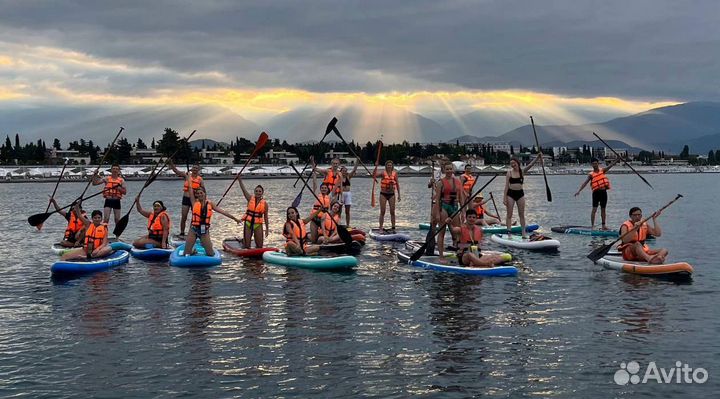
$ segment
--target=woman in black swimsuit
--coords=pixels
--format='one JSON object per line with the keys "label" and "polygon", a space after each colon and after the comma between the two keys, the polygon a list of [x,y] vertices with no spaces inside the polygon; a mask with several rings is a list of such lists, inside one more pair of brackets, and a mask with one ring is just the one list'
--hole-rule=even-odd
{"label": "woman in black swimsuit", "polygon": [[518,213],[522,230],[522,237],[527,238],[525,215],[525,201],[523,187],[524,177],[524,173],[527,173],[540,158],[543,154],[539,153],[537,157],[531,161],[523,170],[520,166],[520,162],[518,158],[512,157],[510,161],[510,168],[506,175],[505,194],[503,203],[506,207],[506,223],[508,235],[510,235],[512,218],[513,214],[513,208],[517,202]]}

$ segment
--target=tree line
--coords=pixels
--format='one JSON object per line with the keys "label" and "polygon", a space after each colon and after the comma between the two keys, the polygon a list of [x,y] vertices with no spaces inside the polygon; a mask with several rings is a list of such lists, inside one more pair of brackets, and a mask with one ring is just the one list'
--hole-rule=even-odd
{"label": "tree line", "polygon": [[[201,161],[201,150],[225,150],[234,152],[233,163],[238,164],[244,162],[246,155],[254,150],[255,142],[237,136],[228,146],[214,144],[210,146],[191,146],[173,128],[166,128],[158,142],[154,137],[149,145],[139,138],[133,145],[124,137],[119,138],[107,156],[107,163],[131,164],[133,146],[137,149],[153,149],[164,157],[177,152],[175,162],[181,164]],[[486,164],[505,164],[517,151],[510,145],[510,153],[495,150],[491,144],[476,144],[466,145],[442,143],[437,144],[403,143],[383,144],[380,161],[393,160],[399,162],[411,162],[440,156],[451,161],[459,160],[465,156],[483,157]],[[268,157],[268,151],[285,151],[295,154],[302,162],[306,162],[312,155],[318,162],[323,161],[324,154],[332,150],[336,152],[349,152],[347,147],[343,142],[301,143],[291,144],[284,140],[272,139],[258,153],[260,163],[273,163]],[[21,145],[19,134],[15,134],[14,143],[7,135],[5,141],[0,147],[0,163],[25,165],[49,163],[49,152],[43,139]],[[108,147],[102,148],[91,140],[80,139],[68,142],[67,150],[76,150],[80,155],[90,157],[90,164],[97,163]],[[707,158],[691,154],[687,144],[676,158],[688,160],[692,165],[720,165],[720,149],[708,153]],[[361,144],[351,140],[348,144],[366,165],[373,165],[376,159],[377,143],[369,142]],[[640,151],[635,158],[645,164],[668,157],[663,151]],[[593,156],[591,147],[584,145],[575,155],[575,160],[580,163],[588,163]],[[564,153],[552,159],[563,164],[571,162],[570,155]],[[520,147],[517,152],[522,153],[536,153],[535,147]],[[61,150],[62,146],[60,140],[55,138],[51,148]]]}

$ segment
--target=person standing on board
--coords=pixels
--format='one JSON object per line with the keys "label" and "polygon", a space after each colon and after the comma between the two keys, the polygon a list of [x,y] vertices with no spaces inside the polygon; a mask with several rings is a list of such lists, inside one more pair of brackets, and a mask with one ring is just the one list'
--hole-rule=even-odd
{"label": "person standing on board", "polygon": [[[176,175],[184,179],[181,216],[179,239],[184,240],[185,238],[185,229],[189,211],[192,205],[190,199],[189,188],[189,184],[187,180],[187,173],[179,170],[171,160],[168,165]],[[192,189],[195,190],[201,188],[205,191],[204,181],[200,173],[201,168],[199,164],[193,164],[189,172]]]}
{"label": "person standing on board", "polygon": [[[435,193],[434,213],[439,221],[443,221],[449,218],[459,209],[460,204],[464,203],[465,199],[465,194],[461,180],[454,175],[454,168],[452,163],[448,162],[441,167],[445,175],[436,182]],[[444,256],[444,246],[445,228],[440,230],[437,236],[438,251],[441,258]],[[460,212],[451,219],[451,227],[460,227],[462,222]],[[453,246],[457,246],[457,236],[452,229],[451,232]]]}
{"label": "person standing on board", "polygon": [[592,158],[591,163],[593,169],[575,194],[576,198],[588,183],[591,183],[592,192],[591,229],[594,229],[598,204],[601,209],[602,230],[608,230],[606,222],[606,207],[608,198],[607,191],[610,190],[610,182],[606,175],[609,170],[620,161],[620,158],[615,159],[611,164],[602,169],[599,168],[599,160],[595,158]]}
{"label": "person standing on board", "polygon": [[400,189],[397,171],[394,168],[394,164],[392,160],[387,160],[385,164],[385,170],[375,175],[375,177],[381,177],[382,179],[380,183],[380,205],[379,228],[380,232],[384,231],[384,219],[388,203],[390,210],[391,228],[390,232],[395,233],[396,224],[395,203],[396,205],[395,193],[397,190],[397,202],[401,201]]}
{"label": "person standing on board", "polygon": [[121,199],[127,192],[125,181],[120,175],[120,168],[119,164],[113,164],[111,168],[111,174],[112,175],[100,178],[97,174],[93,176],[92,184],[95,185],[105,184],[103,194],[105,199],[103,211],[103,223],[107,224],[109,221],[110,211],[113,210],[114,222],[117,224],[121,216]]}
{"label": "person standing on board", "polygon": [[474,185],[476,178],[472,174],[472,165],[466,164],[464,168],[464,174],[460,176],[461,181],[463,184],[463,188],[465,192],[466,197],[469,197],[471,194],[471,190]]}
{"label": "person standing on board", "polygon": [[350,227],[350,221],[351,219],[350,212],[352,204],[351,179],[356,175],[358,164],[356,163],[352,171],[348,173],[347,167],[343,165],[340,170],[341,170],[341,183],[342,197],[341,202],[344,206],[345,210],[346,226]]}
{"label": "person standing on board", "polygon": [[331,160],[331,167],[326,169],[322,168],[318,168],[315,164],[315,172],[323,176],[324,177],[322,183],[326,185],[329,190],[328,192],[332,200],[340,201],[342,196],[342,190],[341,186],[342,176],[339,168],[340,164],[340,159],[336,157]]}
{"label": "person standing on board", "polygon": [[524,197],[523,182],[524,184],[524,176],[543,155],[540,151],[536,158],[531,161],[523,170],[520,165],[520,160],[514,156],[510,160],[510,168],[506,175],[505,193],[503,202],[507,210],[506,219],[506,223],[508,238],[510,238],[512,215],[516,203],[517,205],[522,232],[522,238],[527,239],[525,212],[525,207],[526,201]]}

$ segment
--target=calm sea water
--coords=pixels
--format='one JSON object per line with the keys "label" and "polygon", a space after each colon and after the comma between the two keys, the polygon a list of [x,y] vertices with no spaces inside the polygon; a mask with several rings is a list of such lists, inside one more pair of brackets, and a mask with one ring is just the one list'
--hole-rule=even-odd
{"label": "calm sea water", "polygon": [[[521,271],[517,278],[476,278],[418,270],[396,262],[394,246],[368,241],[356,272],[337,274],[286,268],[225,255],[223,266],[207,270],[187,270],[133,260],[119,269],[58,283],[50,279],[49,266],[56,258],[48,247],[62,235],[65,220],[54,215],[40,233],[26,223],[27,216],[44,210],[52,184],[0,184],[0,256],[4,261],[0,271],[0,397],[294,397],[406,396],[444,397],[663,397],[717,394],[720,375],[719,316],[716,303],[720,286],[716,255],[718,215],[719,175],[648,175],[656,189],[652,191],[634,176],[612,176],[610,225],[619,226],[631,205],[641,206],[647,215],[680,193],[686,196],[662,215],[663,236],[654,243],[671,249],[671,259],[686,260],[696,268],[693,281],[685,285],[601,269],[585,258],[594,243],[589,237],[555,235],[563,244],[555,256],[513,251]],[[582,181],[582,176],[550,176],[554,202],[546,203],[542,177],[527,178],[528,219],[545,226],[589,223],[589,191],[577,199],[572,196]],[[709,380],[703,384],[616,384],[612,378],[624,362],[638,361],[641,377],[650,361],[669,370],[677,361],[708,370]],[[414,227],[427,219],[429,198],[425,178],[402,178],[403,201],[398,205],[398,225],[406,227],[417,239],[425,236]],[[285,209],[297,192],[288,180],[263,181],[271,209],[271,243],[281,244],[279,233]],[[144,205],[161,198],[170,207],[175,230],[179,221],[180,182],[157,182],[143,193]],[[377,209],[370,208],[368,179],[353,180],[356,202],[353,225],[366,228],[377,225]],[[216,216],[213,238],[216,244],[241,231],[230,220]],[[135,212],[123,238],[129,241],[143,232],[146,221]],[[222,203],[225,208],[240,214],[245,204],[238,189]],[[57,195],[66,203],[83,188],[80,184],[62,184]],[[207,181],[211,198],[217,199],[230,181]],[[142,183],[130,182],[129,191],[133,197]],[[501,178],[492,184],[492,192],[502,192]],[[305,215],[311,204],[307,193],[302,208]],[[100,199],[85,207],[100,207]]]}

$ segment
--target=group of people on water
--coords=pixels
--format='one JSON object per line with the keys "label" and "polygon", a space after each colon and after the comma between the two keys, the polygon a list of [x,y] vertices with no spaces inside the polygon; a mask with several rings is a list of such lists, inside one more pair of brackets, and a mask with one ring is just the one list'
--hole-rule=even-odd
{"label": "group of people on water", "polygon": [[[441,165],[442,177],[432,176],[428,186],[432,191],[431,224],[434,229],[445,223],[449,226],[458,261],[462,265],[477,267],[489,267],[502,262],[501,257],[481,254],[482,226],[502,223],[500,215],[489,212],[486,205],[495,198],[485,199],[481,192],[475,196],[465,211],[458,211],[471,195],[478,178],[472,175],[472,165],[466,165],[464,174],[457,177],[452,162]],[[341,242],[338,232],[342,211],[345,210],[345,225],[350,226],[352,201],[351,182],[357,171],[357,163],[351,171],[335,157],[327,169],[314,166],[311,173],[314,191],[317,197],[307,217],[303,218],[296,207],[288,207],[282,233],[286,240],[285,249],[289,255],[311,255],[320,251],[320,245]],[[259,184],[250,193],[239,175],[237,180],[248,205],[242,217],[236,217],[207,198],[205,185],[198,165],[194,165],[185,173],[170,162],[168,166],[178,176],[184,179],[179,240],[185,240],[188,255],[194,254],[194,244],[198,241],[210,257],[214,252],[210,231],[212,216],[216,212],[244,225],[242,243],[245,248],[251,248],[252,240],[258,248],[264,247],[264,240],[269,234],[268,202],[264,198],[264,188]],[[80,202],[75,202],[69,212],[62,211],[55,200],[51,198],[51,203],[67,220],[68,224],[61,245],[75,249],[63,255],[64,259],[94,258],[105,256],[110,252],[108,226],[111,210],[116,224],[120,221],[121,201],[127,190],[119,165],[112,165],[110,175],[105,177],[92,176],[93,185],[104,184],[103,195],[105,199],[103,211],[94,210],[89,220]],[[620,234],[636,229],[635,233],[627,235],[619,248],[626,260],[642,260],[651,263],[662,263],[667,255],[666,249],[650,250],[644,242],[649,235],[658,236],[662,233],[657,220],[659,213],[652,215],[653,225],[639,224],[643,212],[634,206],[630,211],[630,219],[621,225]],[[512,227],[514,210],[517,206],[522,238],[527,239],[525,209],[524,175],[543,157],[540,151],[534,159],[523,167],[519,159],[512,156],[505,178],[503,202],[506,208],[505,224],[509,234]],[[380,214],[378,222],[381,232],[395,233],[396,224],[395,204],[401,201],[399,177],[392,161],[388,159],[383,170],[374,173],[373,179],[380,179]],[[153,201],[152,210],[142,208],[138,194],[133,205],[147,220],[147,233],[132,243],[137,248],[155,247],[168,248],[170,239],[171,217],[162,201]],[[601,170],[598,159],[592,159],[593,169],[575,194],[579,195],[586,185],[590,184],[592,191],[591,229],[595,227],[596,208],[601,207],[602,229],[608,229],[606,222],[607,191],[611,188],[606,173],[619,162],[619,158]],[[445,227],[438,232],[437,246],[441,260],[445,251]],[[385,215],[389,207],[391,229],[384,229]],[[317,177],[323,178],[318,191]],[[186,230],[188,215],[190,215],[190,228]]]}

